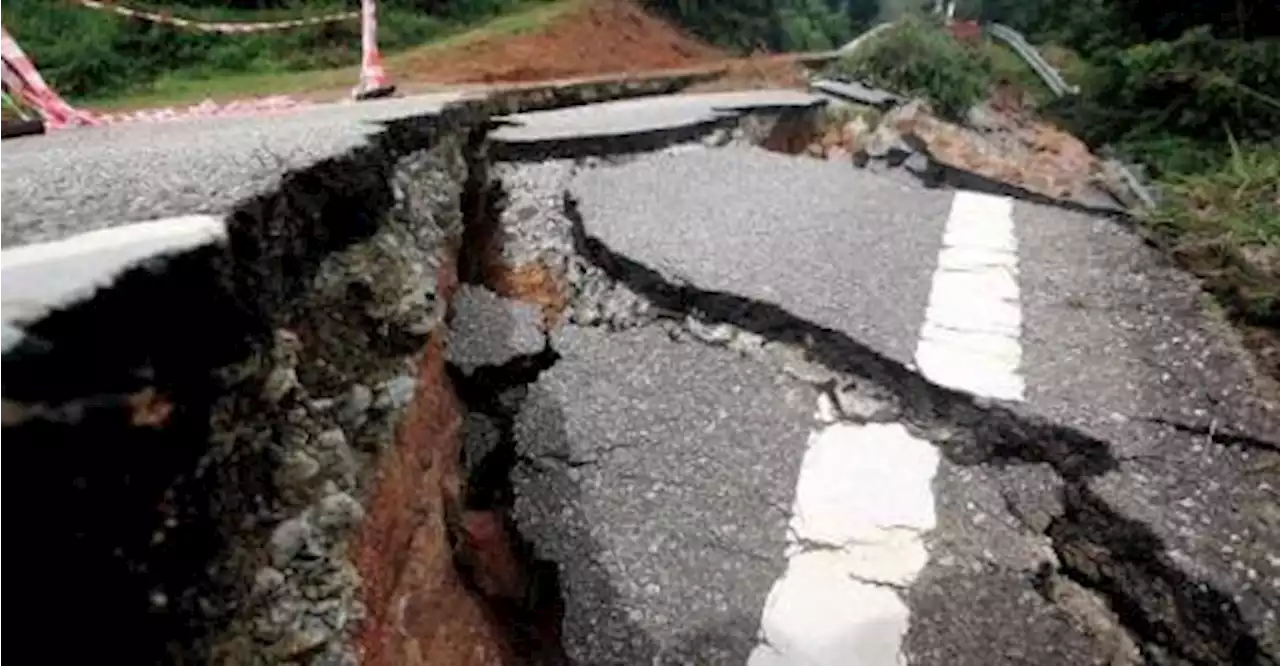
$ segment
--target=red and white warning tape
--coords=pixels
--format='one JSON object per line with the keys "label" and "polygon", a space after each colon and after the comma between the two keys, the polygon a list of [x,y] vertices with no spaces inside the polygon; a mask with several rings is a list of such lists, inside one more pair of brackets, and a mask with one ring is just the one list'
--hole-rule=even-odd
{"label": "red and white warning tape", "polygon": [[75,0],[80,4],[86,7],[162,24],[204,32],[224,34],[237,34],[284,30],[300,27],[343,22],[360,18],[361,14],[355,11],[335,13],[322,16],[269,22],[207,22],[177,17],[164,13],[133,9],[112,3],[95,0]]}
{"label": "red and white warning tape", "polygon": [[104,113],[96,116],[100,122],[106,124],[115,124],[141,122],[161,122],[193,118],[249,116],[257,116],[284,113],[311,106],[311,102],[284,96],[269,97],[220,103],[209,100],[199,104],[182,107],[160,107],[127,112]]}
{"label": "red and white warning tape", "polygon": [[94,125],[99,123],[92,115],[72,107],[47,85],[31,61],[4,28],[0,27],[0,59],[3,63],[3,88],[24,104],[40,113],[49,129],[79,125]]}
{"label": "red and white warning tape", "polygon": [[74,108],[54,92],[45,82],[29,59],[6,30],[0,29],[2,33],[3,67],[4,89],[41,115],[49,129],[59,129],[71,126],[113,124],[131,122],[157,122],[187,118],[244,115],[259,115],[284,112],[308,105],[308,103],[283,96],[279,96],[220,104],[209,100],[197,105],[185,107],[172,107],[96,115]]}
{"label": "red and white warning tape", "polygon": [[[83,125],[112,124],[122,122],[147,121],[151,122],[183,118],[278,113],[309,104],[283,96],[221,104],[210,101],[183,108],[164,108],[125,113],[95,115],[72,107],[47,85],[31,61],[7,32],[2,30],[3,82],[5,91],[41,115],[49,129]],[[362,18],[362,65],[359,83],[352,93],[357,100],[390,95],[395,89],[386,75],[376,41],[376,0],[361,0],[361,11],[270,23],[207,23],[176,18],[151,12],[142,12],[95,0],[76,0],[85,6],[181,27],[216,33],[245,33],[335,22]]]}

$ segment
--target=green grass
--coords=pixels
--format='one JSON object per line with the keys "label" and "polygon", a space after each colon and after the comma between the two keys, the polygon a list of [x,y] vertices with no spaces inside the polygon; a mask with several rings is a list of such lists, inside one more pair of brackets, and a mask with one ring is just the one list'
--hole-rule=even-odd
{"label": "green grass", "polygon": [[1229,310],[1251,322],[1275,327],[1280,325],[1280,143],[1241,146],[1232,141],[1229,158],[1218,166],[1198,173],[1170,174],[1162,184],[1166,197],[1156,209],[1148,214],[1147,222],[1170,241],[1170,247],[1186,266],[1201,276]]}
{"label": "green grass", "polygon": [[[340,96],[356,84],[359,75],[358,52],[349,66],[273,71],[229,72],[189,69],[166,73],[141,88],[79,99],[78,103],[99,111],[110,111],[193,104],[209,99],[218,101],[275,95],[298,95],[317,93]],[[426,43],[384,50],[386,67],[394,73],[397,66],[434,53],[485,39],[531,33],[543,28],[552,21],[583,4],[584,0],[538,0],[510,13],[484,20],[448,28],[437,38]]]}
{"label": "green grass", "polygon": [[278,95],[296,95],[321,91],[336,91],[344,87],[353,88],[357,82],[359,68],[349,68],[286,72],[238,73],[202,77],[193,73],[162,76],[142,90],[119,95],[110,95],[79,100],[79,104],[98,111],[114,111],[195,104],[208,99],[219,101]]}
{"label": "green grass", "polygon": [[584,0],[542,0],[518,11],[496,17],[446,36],[424,48],[445,48],[458,46],[467,43],[493,37],[512,36],[531,33],[543,28],[551,22],[572,10],[580,8],[585,4]]}
{"label": "green grass", "polygon": [[1226,236],[1235,244],[1243,246],[1259,245],[1280,246],[1280,145],[1241,147],[1233,144],[1231,158],[1221,167],[1202,173],[1172,175],[1164,182],[1169,198],[1152,217],[1152,224],[1178,235]]}

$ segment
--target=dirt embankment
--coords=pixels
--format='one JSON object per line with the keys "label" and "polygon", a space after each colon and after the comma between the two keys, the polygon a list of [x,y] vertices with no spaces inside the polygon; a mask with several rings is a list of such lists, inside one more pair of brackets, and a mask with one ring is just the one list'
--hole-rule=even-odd
{"label": "dirt embankment", "polygon": [[455,84],[474,83],[511,83],[684,69],[723,68],[727,74],[708,89],[774,86],[796,87],[804,84],[804,71],[791,56],[758,55],[742,59],[692,36],[665,19],[652,15],[635,3],[624,0],[591,0],[549,22],[546,26],[520,35],[496,35],[406,56],[390,65],[393,77],[407,83]]}
{"label": "dirt embankment", "polygon": [[648,14],[632,3],[619,0],[603,0],[588,3],[555,19],[544,28],[516,36],[500,35],[468,42],[456,47],[436,49],[404,59],[392,73],[414,80],[444,83],[472,83],[515,82],[686,67],[723,60],[727,54],[687,35],[672,24]]}

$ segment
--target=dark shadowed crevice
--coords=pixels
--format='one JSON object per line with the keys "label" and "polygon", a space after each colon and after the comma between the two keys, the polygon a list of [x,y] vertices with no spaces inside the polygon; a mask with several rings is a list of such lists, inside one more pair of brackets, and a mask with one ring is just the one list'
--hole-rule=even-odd
{"label": "dark shadowed crevice", "polygon": [[[554,665],[568,663],[558,636],[564,605],[557,564],[536,557],[532,543],[520,533],[511,517],[515,499],[511,476],[519,460],[515,431],[515,420],[532,384],[541,373],[554,365],[560,356],[549,345],[540,353],[516,358],[501,366],[482,367],[467,375],[455,366],[449,366],[449,375],[472,420],[481,416],[497,427],[497,442],[493,448],[469,465],[463,511],[478,512],[494,517],[503,533],[495,542],[511,552],[485,555],[464,543],[455,543],[455,561],[463,578],[480,594],[484,596],[507,629],[517,653],[527,658],[531,664]],[[493,565],[494,559],[509,559],[516,569],[510,585],[495,584],[504,574]]]}
{"label": "dark shadowed crevice", "polygon": [[573,221],[576,251],[612,278],[649,300],[659,313],[682,321],[687,315],[708,323],[726,323],[768,339],[801,347],[813,361],[833,370],[879,384],[901,399],[907,422],[930,437],[957,464],[1011,465],[1048,463],[1066,480],[1093,478],[1117,469],[1119,463],[1104,442],[1077,429],[1056,425],[1015,405],[981,400],[962,392],[932,384],[902,364],[839,332],[800,318],[777,305],[725,292],[710,291],[671,281],[657,271],[610,249],[601,241],[587,234],[575,200],[566,193],[564,201],[566,215]]}
{"label": "dark shadowed crevice", "polygon": [[1237,432],[1233,429],[1228,427],[1220,428],[1212,424],[1192,424],[1162,417],[1146,417],[1146,421],[1171,428],[1180,432],[1204,437],[1217,444],[1229,447],[1235,447],[1270,452],[1280,452],[1280,442]]}
{"label": "dark shadowed crevice", "polygon": [[492,148],[487,135],[498,123],[490,122],[471,131],[464,149],[464,156],[467,162],[467,175],[461,199],[463,221],[462,242],[458,256],[458,277],[462,283],[485,284],[489,264],[496,253],[500,253],[501,233],[499,227],[499,215],[504,202],[504,194],[500,183],[491,177],[490,170]]}
{"label": "dark shadowed crevice", "polygon": [[[559,636],[564,604],[557,564],[536,557],[532,543],[521,534],[511,515],[516,500],[512,477],[519,458],[514,425],[532,384],[561,358],[548,339],[538,353],[515,356],[501,365],[485,365],[466,371],[450,362],[445,369],[467,416],[463,431],[480,428],[479,419],[495,430],[495,441],[487,451],[479,452],[463,447],[462,469],[467,469],[460,516],[453,516],[454,527],[450,531],[455,565],[464,582],[483,599],[504,629],[515,653],[531,665],[556,666],[569,663]],[[472,132],[465,150],[468,172],[462,196],[463,242],[459,249],[458,272],[461,282],[492,288],[502,269],[500,214],[506,199],[502,184],[489,173],[491,147],[484,127]],[[500,320],[482,334],[501,341],[509,334]],[[476,532],[497,531],[481,537]]]}
{"label": "dark shadowed crevice", "polygon": [[1060,573],[1105,598],[1142,647],[1145,659],[1152,664],[1232,664],[1273,666],[1276,656],[1266,654],[1229,594],[1175,566],[1164,543],[1150,528],[1117,512],[1094,492],[1090,482],[1121,467],[1107,443],[1074,428],[1053,423],[1018,406],[987,401],[930,383],[901,364],[841,333],[805,320],[772,303],[680,283],[614,250],[588,233],[575,199],[565,192],[564,211],[573,223],[576,251],[610,277],[649,300],[661,316],[680,321],[692,317],[705,323],[722,323],[804,349],[809,359],[837,372],[870,382],[899,397],[904,424],[934,442],[949,460],[959,465],[1015,466],[1048,463],[1062,479],[1064,512],[1044,530],[1061,562]]}
{"label": "dark shadowed crevice", "polygon": [[[193,476],[199,460],[208,452],[210,411],[223,386],[213,371],[247,356],[261,330],[243,305],[230,297],[221,278],[226,259],[221,248],[210,246],[132,268],[94,298],[52,313],[26,329],[49,346],[21,343],[4,357],[6,405],[19,404],[20,423],[6,421],[5,434],[11,468],[24,470],[11,476],[11,491],[22,498],[24,509],[11,515],[10,532],[20,539],[10,553],[24,612],[16,616],[13,627],[29,640],[57,642],[59,659],[78,662],[108,653],[132,664],[170,663],[204,632],[196,621],[199,591],[207,586],[203,566],[225,546],[213,515],[199,509],[205,489]],[[76,641],[58,638],[66,627],[75,627]]]}
{"label": "dark shadowed crevice", "polygon": [[1119,515],[1084,484],[1068,484],[1064,490],[1064,514],[1054,519],[1044,533],[1049,537],[1060,562],[1060,573],[1079,584],[1103,595],[1124,626],[1139,640],[1146,663],[1164,666],[1187,664],[1202,666],[1229,664],[1244,666],[1275,666],[1276,656],[1265,653],[1229,596],[1178,568],[1157,536],[1139,522]]}
{"label": "dark shadowed crevice", "polygon": [[23,609],[11,626],[29,641],[56,646],[57,661],[93,663],[105,655],[133,664],[205,662],[208,658],[206,639],[225,629],[224,618],[206,603],[226,593],[211,576],[209,564],[228,550],[228,522],[268,511],[276,495],[274,475],[282,463],[268,450],[241,450],[233,460],[208,461],[215,437],[213,411],[222,398],[261,389],[249,367],[270,353],[275,329],[298,319],[313,279],[324,259],[373,235],[396,202],[390,181],[397,159],[459,129],[474,110],[392,122],[365,147],[286,175],[278,189],[240,204],[227,220],[228,240],[148,261],[126,271],[90,298],[60,308],[25,326],[28,336],[5,354],[5,432],[13,477],[11,487],[25,507],[11,517],[11,533],[20,537],[11,553]]}

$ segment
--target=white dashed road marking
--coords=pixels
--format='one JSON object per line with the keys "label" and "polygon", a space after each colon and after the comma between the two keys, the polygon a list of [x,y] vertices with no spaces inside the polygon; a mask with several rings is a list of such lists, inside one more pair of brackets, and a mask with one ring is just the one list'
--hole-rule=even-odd
{"label": "white dashed road marking", "polygon": [[[911,584],[929,560],[922,538],[936,523],[932,485],[940,455],[931,443],[914,437],[900,424],[858,424],[835,422],[830,399],[824,395],[818,408],[820,425],[810,436],[801,467],[787,537],[788,567],[770,591],[761,619],[760,642],[749,657],[747,666],[895,666],[907,663],[901,646],[909,627],[909,610],[898,592]],[[1021,400],[1025,385],[1019,374],[1021,317],[1011,199],[960,191],[953,200],[915,359],[922,374],[933,382],[986,397]]]}
{"label": "white dashed road marking", "polygon": [[1021,363],[1021,312],[1017,279],[1017,259],[1011,198],[959,191],[954,197],[932,286],[926,318],[916,355],[916,362],[923,375],[938,384],[978,395],[1009,400],[1022,400],[1025,384],[1017,371]]}

